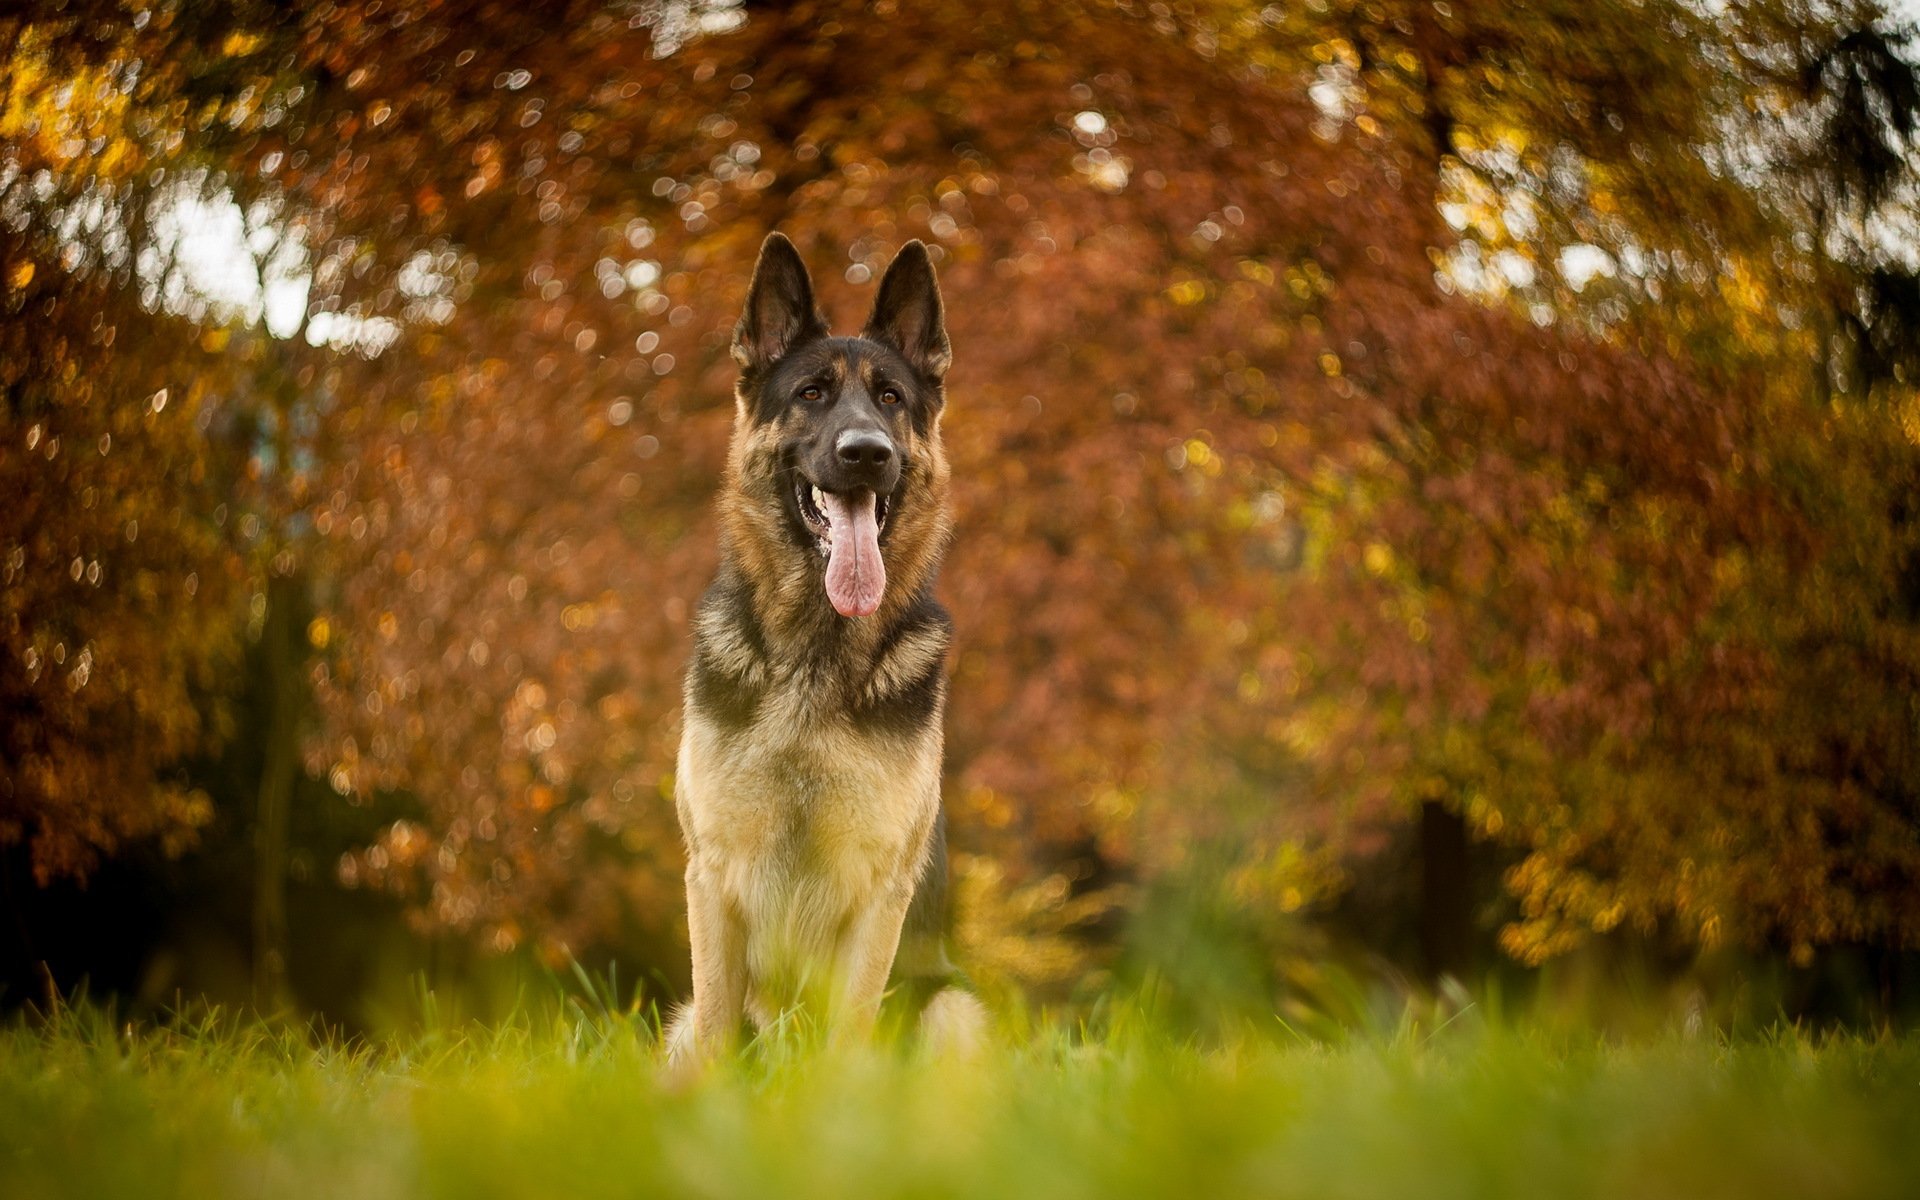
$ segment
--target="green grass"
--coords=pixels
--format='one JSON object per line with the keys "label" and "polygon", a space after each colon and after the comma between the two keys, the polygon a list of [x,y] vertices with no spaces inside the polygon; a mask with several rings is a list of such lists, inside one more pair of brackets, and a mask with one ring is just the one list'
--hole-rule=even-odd
{"label": "green grass", "polygon": [[1178,1043],[1122,1018],[1105,1034],[1034,1031],[969,1066],[937,1065],[885,1050],[833,1056],[772,1045],[676,1091],[657,1072],[642,1022],[577,1008],[492,1028],[440,1029],[366,1044],[208,1018],[134,1030],[97,1010],[69,1010],[0,1027],[0,1197],[758,1197],[1411,1197],[1920,1197],[1920,1038],[1814,1038],[1791,1031],[1739,1043],[1677,1037],[1625,1044],[1467,1023],[1313,1043],[1284,1033],[1211,1050]]}

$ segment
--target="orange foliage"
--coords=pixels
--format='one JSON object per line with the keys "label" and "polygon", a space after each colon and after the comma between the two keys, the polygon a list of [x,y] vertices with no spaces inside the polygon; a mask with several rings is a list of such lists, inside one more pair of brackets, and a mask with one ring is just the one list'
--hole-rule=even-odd
{"label": "orange foliage", "polygon": [[[100,855],[139,837],[159,836],[178,849],[213,815],[207,798],[172,775],[176,761],[207,746],[208,695],[237,657],[239,560],[212,515],[228,492],[203,430],[221,369],[203,353],[179,353],[179,335],[111,289],[74,280],[26,239],[0,234],[0,268],[11,281],[0,310],[0,631],[5,663],[0,679],[0,844],[29,841],[37,878],[86,873]],[[146,338],[166,339],[167,359],[121,350]]]}
{"label": "orange foliage", "polygon": [[[956,617],[948,794],[960,841],[1014,866],[1083,854],[1160,871],[1200,841],[1242,844],[1265,899],[1288,909],[1358,869],[1422,801],[1441,800],[1515,855],[1510,951],[1533,961],[1623,922],[1683,939],[1915,940],[1920,931],[1913,609],[1899,582],[1912,560],[1913,442],[1884,409],[1824,407],[1801,318],[1831,297],[1828,265],[1792,249],[1807,214],[1713,163],[1701,145],[1782,86],[1678,6],[1402,4],[1184,8],[1018,0],[969,6],[815,3],[781,7],[366,2],[313,5],[259,29],[177,28],[225,66],[203,89],[207,154],[298,222],[315,267],[308,341],[284,353],[299,399],[303,492],[284,509],[327,583],[311,637],[322,720],[308,759],[344,793],[408,792],[424,810],[347,868],[414,893],[429,919],[511,943],[529,929],[558,942],[673,915],[678,851],[668,796],[688,610],[714,563],[710,513],[732,406],[727,340],[760,239],[777,226],[800,244],[841,327],[867,306],[877,267],[913,236],[936,248],[955,352],[948,426],[960,527],[942,590]],[[1614,266],[1574,285],[1555,256],[1577,244]]]}

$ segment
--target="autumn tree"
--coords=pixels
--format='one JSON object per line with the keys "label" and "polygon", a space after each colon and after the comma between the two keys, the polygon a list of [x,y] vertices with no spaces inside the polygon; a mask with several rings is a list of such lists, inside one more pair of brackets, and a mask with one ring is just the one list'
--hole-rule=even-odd
{"label": "autumn tree", "polygon": [[[777,226],[799,242],[841,327],[865,308],[877,268],[909,236],[935,247],[956,351],[948,419],[960,532],[941,590],[957,615],[947,792],[961,845],[1068,905],[1081,875],[1180,870],[1202,844],[1235,848],[1230,894],[1260,911],[1304,909],[1369,869],[1413,821],[1441,818],[1513,859],[1507,950],[1533,962],[1623,924],[1679,943],[1911,943],[1915,918],[1911,571],[1912,393],[1898,362],[1901,284],[1843,244],[1906,195],[1878,145],[1905,152],[1896,34],[1861,41],[1871,10],[1764,0],[1709,21],[1684,4],[1307,4],[675,5],[354,2],[131,19],[102,4],[62,28],[104,38],[84,64],[162,63],[132,85],[172,165],[205,167],[310,287],[295,339],[254,328],[225,342],[123,270],[77,270],[55,205],[32,223],[32,286],[102,289],[63,319],[140,321],[140,363],[177,366],[237,422],[254,591],[284,621],[266,575],[312,587],[313,619],[275,633],[318,704],[304,764],[356,804],[397,797],[416,807],[340,872],[411,896],[421,921],[503,947],[666,935],[678,912],[670,769],[688,610],[713,566],[711,501],[731,415],[728,336],[759,240]],[[235,553],[215,496],[144,458],[140,485],[184,504],[175,563]],[[35,352],[43,403],[83,410],[76,373]],[[1876,405],[1830,404],[1824,385],[1871,376]],[[190,737],[112,768],[149,779]],[[54,182],[105,178],[90,148],[86,171],[48,160]],[[25,166],[6,185],[21,206],[42,186]],[[71,156],[72,132],[12,153]],[[54,500],[83,481],[21,477]]]}
{"label": "autumn tree", "polygon": [[[1570,379],[1555,389],[1507,375],[1485,425],[1459,379],[1444,381],[1375,474],[1372,510],[1331,506],[1391,593],[1329,607],[1340,623],[1305,644],[1324,647],[1343,633],[1367,649],[1358,690],[1333,692],[1322,706],[1333,729],[1398,717],[1357,759],[1390,768],[1360,775],[1410,801],[1453,809],[1477,836],[1521,853],[1507,882],[1523,905],[1503,944],[1533,962],[1622,924],[1684,944],[1779,943],[1803,960],[1818,943],[1912,944],[1912,719],[1898,695],[1912,671],[1912,611],[1900,580],[1912,558],[1901,497],[1912,482],[1912,443],[1899,412],[1826,409],[1829,313],[1855,324],[1885,267],[1832,245],[1825,197],[1869,195],[1862,171],[1888,171],[1911,120],[1900,115],[1901,75],[1866,6],[1748,6],[1708,23],[1681,6],[1534,8],[1345,6],[1280,32],[1314,42],[1317,83],[1356,136],[1398,127],[1384,152],[1402,171],[1419,163],[1450,227],[1434,239],[1439,284],[1527,322],[1586,329],[1593,349],[1563,348]],[[1367,618],[1384,609],[1434,640],[1395,677],[1392,632]],[[1594,358],[1622,353],[1653,363],[1667,355],[1683,374],[1630,383]],[[1386,392],[1419,397],[1404,378]]]}
{"label": "autumn tree", "polygon": [[[437,797],[426,825],[405,824],[355,869],[424,868],[443,919],[488,923],[507,941],[525,914],[609,913],[619,872],[565,867],[619,836],[628,855],[672,845],[661,803],[683,615],[706,565],[699,535],[727,412],[723,333],[758,230],[781,224],[823,254],[850,244],[849,285],[909,232],[943,246],[949,289],[995,303],[955,306],[962,531],[948,586],[963,615],[953,743],[959,814],[987,844],[1026,848],[1096,839],[1117,859],[1255,822],[1272,836],[1361,845],[1434,787],[1434,749],[1472,738],[1495,761],[1575,760],[1600,737],[1645,723],[1645,678],[1707,620],[1709,555],[1649,515],[1609,531],[1614,512],[1676,513],[1719,545],[1741,540],[1740,505],[1708,500],[1744,426],[1687,367],[1574,319],[1545,329],[1503,307],[1435,290],[1430,253],[1461,247],[1440,216],[1463,159],[1407,137],[1408,123],[1329,114],[1288,76],[1217,63],[1223,40],[1204,28],[1095,8],[869,20],[827,5],[702,33],[584,9],[557,34],[490,11],[488,42],[469,46],[434,16],[398,37],[372,37],[351,8],[309,22],[305,41],[326,80],[300,124],[345,145],[287,180],[345,225],[320,261],[342,315],[420,332],[328,386],[350,397],[343,485],[317,523],[346,550],[346,597],[322,693],[342,735],[330,768],[344,788],[408,787]],[[1428,42],[1381,61],[1464,112],[1484,73],[1524,54],[1523,30],[1408,25]],[[1590,30],[1671,58],[1670,34],[1607,15]],[[1590,152],[1594,172],[1633,160],[1627,138]],[[863,84],[835,67],[849,58],[889,65]],[[1411,144],[1433,178],[1410,188]],[[1574,81],[1596,96],[1620,75]]]}
{"label": "autumn tree", "polygon": [[147,171],[171,121],[156,109],[175,97],[164,67],[145,75],[96,54],[90,26],[0,22],[8,62],[0,102],[0,368],[0,637],[5,661],[0,673],[0,844],[28,843],[37,878],[83,874],[104,854],[147,836],[179,847],[210,817],[206,799],[177,776],[179,760],[205,748],[218,723],[209,699],[235,655],[241,561],[220,517],[234,480],[207,429],[231,373],[218,338],[202,341],[200,323],[152,302],[166,287]]}
{"label": "autumn tree", "polygon": [[[289,642],[284,627],[303,606],[299,525],[315,391],[302,385],[302,362],[331,352],[306,340],[300,313],[287,320],[286,288],[300,289],[302,224],[267,173],[240,170],[243,148],[282,118],[300,83],[279,76],[268,9],[131,11],[117,4],[76,4],[0,18],[7,78],[0,122],[0,252],[6,257],[4,337],[6,520],[6,759],[0,766],[0,842],[28,841],[37,877],[84,876],[99,857],[150,836],[177,852],[213,817],[210,798],[191,778],[233,731],[254,729],[252,712],[231,720],[248,648],[277,680],[258,728],[267,740],[257,806],[230,819],[255,831],[258,996],[277,998],[286,946],[282,909],[289,791],[298,771],[296,716],[307,690],[300,660],[269,652]],[[304,622],[291,633],[304,651]]]}

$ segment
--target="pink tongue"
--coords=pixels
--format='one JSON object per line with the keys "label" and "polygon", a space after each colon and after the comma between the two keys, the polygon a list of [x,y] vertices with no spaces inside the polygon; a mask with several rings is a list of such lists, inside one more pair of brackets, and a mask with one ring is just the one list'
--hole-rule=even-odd
{"label": "pink tongue", "polygon": [[869,616],[878,610],[886,584],[885,569],[879,552],[875,494],[864,490],[851,497],[822,492],[822,510],[829,523],[831,546],[825,577],[826,591],[837,612],[846,617]]}

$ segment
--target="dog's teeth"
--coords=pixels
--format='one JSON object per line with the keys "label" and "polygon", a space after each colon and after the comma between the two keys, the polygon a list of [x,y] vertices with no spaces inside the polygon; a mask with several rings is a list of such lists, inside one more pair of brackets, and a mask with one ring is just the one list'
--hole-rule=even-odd
{"label": "dog's teeth", "polygon": [[823,491],[817,486],[811,487],[811,498],[817,510],[824,512],[825,501]]}

